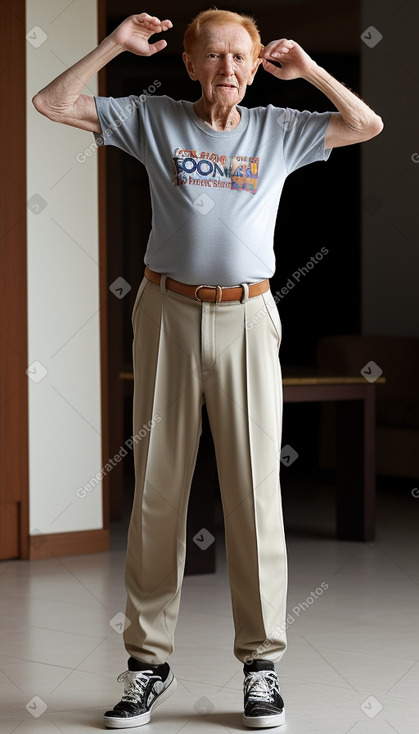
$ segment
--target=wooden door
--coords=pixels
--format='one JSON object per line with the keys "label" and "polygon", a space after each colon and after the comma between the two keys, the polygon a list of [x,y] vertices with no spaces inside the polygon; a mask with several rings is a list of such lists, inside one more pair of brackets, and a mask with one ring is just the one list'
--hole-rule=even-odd
{"label": "wooden door", "polygon": [[26,238],[26,120],[25,79],[26,75],[25,0],[14,0],[14,2],[2,2],[0,9],[1,42],[0,47],[0,93],[2,101],[2,132],[0,136],[0,158],[1,162],[0,185],[0,359],[0,559],[28,557],[28,429],[27,314]]}

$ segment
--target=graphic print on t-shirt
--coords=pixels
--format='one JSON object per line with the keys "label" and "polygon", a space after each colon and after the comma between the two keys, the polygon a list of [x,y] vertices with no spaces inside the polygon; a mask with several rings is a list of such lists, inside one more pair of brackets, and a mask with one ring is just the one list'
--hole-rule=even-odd
{"label": "graphic print on t-shirt", "polygon": [[191,185],[218,188],[226,188],[239,191],[247,191],[255,195],[257,189],[259,166],[259,157],[238,155],[229,156],[203,151],[198,154],[194,149],[175,148],[173,152],[173,159],[175,170],[173,181],[174,185]]}

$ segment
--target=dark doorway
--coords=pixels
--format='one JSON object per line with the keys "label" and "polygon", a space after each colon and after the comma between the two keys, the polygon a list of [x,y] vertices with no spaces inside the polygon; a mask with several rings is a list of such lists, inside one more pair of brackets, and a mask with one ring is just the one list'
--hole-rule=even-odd
{"label": "dark doorway", "polygon": [[[358,145],[333,151],[328,163],[316,163],[294,172],[286,181],[279,209],[275,239],[277,270],[271,281],[272,292],[280,292],[290,279],[295,285],[278,303],[283,326],[283,340],[280,356],[283,365],[315,365],[315,345],[324,334],[358,332],[360,325],[360,162]],[[124,397],[119,373],[130,366],[132,338],[130,317],[137,289],[143,276],[143,260],[150,228],[151,216],[147,174],[140,163],[125,153],[109,147],[107,151],[107,193],[108,283],[122,277],[132,286],[129,295],[119,300],[108,293],[109,330],[108,335],[110,436],[112,453],[112,428],[129,431],[131,410],[130,397]],[[360,69],[358,49],[359,2],[339,3],[313,1],[296,3],[260,3],[257,8],[229,3],[227,8],[256,15],[264,43],[272,39],[272,28],[277,24],[281,29],[278,38],[285,35],[298,41],[317,62],[353,90],[360,91]],[[174,16],[168,3],[159,2],[152,11],[161,18],[170,17],[174,24],[173,35],[165,51],[148,58],[139,58],[125,52],[109,64],[106,71],[106,95],[116,97],[142,93],[155,87],[155,79],[160,82],[157,92],[179,99],[197,99],[200,91],[187,76],[181,57],[183,33],[187,23],[205,4],[183,5]],[[335,109],[325,96],[307,81],[280,82],[260,69],[243,102],[249,107],[268,104],[321,111]],[[108,33],[128,15],[138,11],[131,2],[108,1]],[[306,266],[312,256],[321,251],[326,253],[320,262],[308,272]],[[122,487],[123,478],[121,469],[112,473],[112,481]],[[125,472],[133,472],[130,457],[125,460]],[[111,510],[111,518],[119,515],[117,500]],[[210,439],[204,430],[203,441],[206,446]],[[117,498],[118,493],[111,485],[111,497]]]}

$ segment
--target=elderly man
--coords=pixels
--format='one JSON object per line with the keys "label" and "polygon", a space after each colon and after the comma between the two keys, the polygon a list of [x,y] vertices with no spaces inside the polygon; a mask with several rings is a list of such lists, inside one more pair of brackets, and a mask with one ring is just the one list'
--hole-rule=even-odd
{"label": "elderly man", "polygon": [[[304,165],[329,158],[331,148],[366,141],[381,132],[382,120],[359,98],[317,65],[295,41],[283,38],[263,47],[253,19],[226,11],[210,10],[200,13],[185,30],[183,59],[189,76],[200,83],[201,95],[195,103],[157,96],[95,98],[80,93],[91,77],[123,50],[147,57],[167,46],[163,38],[149,44],[150,36],[170,30],[172,23],[143,13],[129,17],[89,54],[34,96],[34,107],[50,119],[93,132],[98,144],[114,144],[139,159],[149,174],[153,219],[145,260],[146,267],[132,313],[134,378],[134,433],[147,422],[154,426],[135,448],[136,489],[129,532],[126,567],[127,615],[130,623],[124,634],[129,669],[118,678],[126,682],[122,699],[104,718],[107,728],[124,728],[147,724],[154,709],[174,692],[177,684],[167,660],[172,653],[184,569],[187,504],[201,429],[201,408],[205,401],[215,446],[226,531],[226,545],[235,631],[234,654],[244,667],[244,724],[256,728],[275,727],[285,723],[284,706],[274,665],[280,660],[286,648],[287,564],[280,493],[278,453],[281,445],[282,407],[281,376],[278,356],[282,324],[268,285],[275,268],[273,237],[278,205],[286,175]],[[313,113],[271,106],[249,109],[240,104],[261,63],[265,71],[281,80],[303,78],[325,93],[338,111]]]}

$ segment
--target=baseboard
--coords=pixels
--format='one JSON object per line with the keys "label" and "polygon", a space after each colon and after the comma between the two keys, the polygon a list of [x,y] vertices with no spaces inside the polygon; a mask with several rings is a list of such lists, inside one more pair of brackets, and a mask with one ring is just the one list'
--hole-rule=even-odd
{"label": "baseboard", "polygon": [[93,530],[47,534],[31,535],[29,545],[29,560],[94,553],[109,551],[109,529],[97,529]]}

